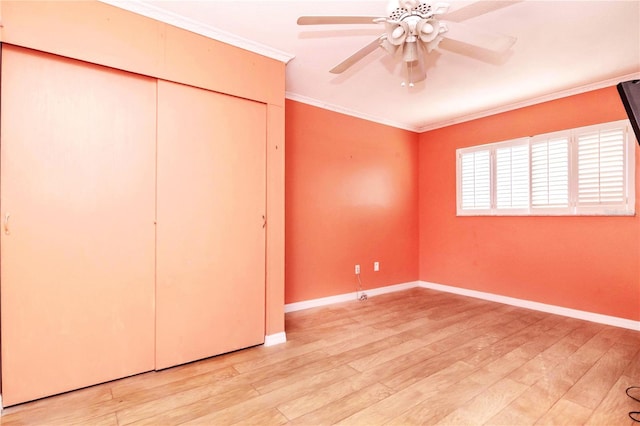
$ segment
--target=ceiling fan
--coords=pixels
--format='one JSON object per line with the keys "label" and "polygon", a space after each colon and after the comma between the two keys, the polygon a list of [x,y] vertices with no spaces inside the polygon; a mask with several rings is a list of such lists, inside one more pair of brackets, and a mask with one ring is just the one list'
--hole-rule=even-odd
{"label": "ceiling fan", "polygon": [[[516,41],[515,37],[489,32],[466,25],[448,18],[449,3],[412,0],[401,0],[390,3],[390,14],[386,17],[356,16],[300,16],[297,21],[298,25],[375,24],[384,24],[384,33],[330,70],[331,73],[340,74],[380,47],[392,55],[399,55],[402,59],[407,79],[410,87],[426,78],[425,56],[434,50],[444,38],[463,43],[474,49],[482,49],[498,54],[502,54],[509,50]],[[485,13],[490,8],[504,7],[504,1],[501,5],[478,8],[475,12]],[[454,11],[460,17],[462,9],[473,9],[474,3]]]}

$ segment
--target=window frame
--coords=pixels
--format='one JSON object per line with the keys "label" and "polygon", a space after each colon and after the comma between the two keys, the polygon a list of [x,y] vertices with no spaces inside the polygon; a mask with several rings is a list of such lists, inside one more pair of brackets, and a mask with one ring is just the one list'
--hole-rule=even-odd
{"label": "window frame", "polygon": [[527,215],[541,216],[564,215],[573,215],[572,202],[572,187],[572,180],[574,172],[573,161],[573,147],[571,130],[565,130],[534,136],[530,138],[530,163],[531,161],[531,154],[533,150],[533,145],[545,141],[549,142],[556,141],[560,139],[567,139],[568,182],[567,180],[568,200],[566,207],[534,207],[532,200]]}
{"label": "window frame", "polygon": [[[462,210],[462,204],[463,198],[462,189],[462,157],[458,155],[457,158],[457,170],[456,174],[457,198],[458,210]],[[493,171],[491,154],[490,152],[489,160],[490,168],[489,172],[490,188],[490,194],[489,198],[490,202],[490,206],[493,205],[493,185],[491,185],[493,178]],[[470,212],[469,215],[485,215],[491,213],[491,208],[487,209],[474,208],[472,209],[465,209],[464,212]],[[478,146],[474,147],[465,148],[465,153],[475,153],[481,151],[486,151],[485,146]]]}
{"label": "window frame", "polygon": [[[621,120],[515,139],[492,143],[472,146],[456,149],[456,204],[457,216],[635,216],[635,147],[636,141],[629,120]],[[615,129],[623,129],[623,148],[624,152],[623,161],[623,180],[625,203],[613,204],[587,205],[578,203],[578,137],[589,133],[609,131]],[[569,201],[567,207],[533,207],[532,190],[532,146],[544,140],[552,140],[559,138],[568,138],[568,191]],[[529,151],[528,165],[529,179],[529,208],[497,208],[497,149],[516,146],[524,144],[528,145]],[[479,151],[489,151],[490,199],[490,208],[482,209],[462,209],[462,158],[465,154]]]}
{"label": "window frame", "polygon": [[529,206],[531,205],[531,183],[530,140],[532,138],[527,137],[510,140],[506,143],[495,144],[495,146],[492,152],[492,182],[496,183],[490,185],[493,194],[492,199],[492,210],[497,210],[501,212],[501,215],[524,215],[528,214],[529,208],[516,208],[512,207],[508,208],[498,208],[497,179],[498,172],[497,157],[497,150],[506,147],[513,147],[527,145],[529,149],[529,165],[528,169],[529,179],[528,185],[529,194],[528,198]]}
{"label": "window frame", "polygon": [[[575,207],[580,210],[576,215],[630,216],[635,216],[635,154],[634,150],[637,143],[629,121],[627,119],[618,121],[583,127],[576,129],[576,146],[573,154],[576,160],[573,162],[575,171],[572,175],[574,179],[573,183],[576,192],[575,203]],[[627,200],[625,209],[618,205],[603,205],[599,206],[579,205],[577,196],[578,184],[578,175],[577,171],[578,165],[577,158],[578,154],[577,139],[578,135],[598,131],[600,132],[615,129],[621,127],[621,123],[625,125],[623,130],[624,136],[624,167],[625,169],[623,173],[625,196]]]}

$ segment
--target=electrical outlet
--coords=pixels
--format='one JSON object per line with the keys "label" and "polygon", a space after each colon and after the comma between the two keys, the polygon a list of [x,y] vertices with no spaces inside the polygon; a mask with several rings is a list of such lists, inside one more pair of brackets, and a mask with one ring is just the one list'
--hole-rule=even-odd
{"label": "electrical outlet", "polygon": [[360,274],[360,266],[361,265],[357,264],[355,266],[355,273],[356,275]]}
{"label": "electrical outlet", "polygon": [[380,269],[380,267],[379,262],[374,262],[374,267],[373,265],[374,271],[379,271]]}

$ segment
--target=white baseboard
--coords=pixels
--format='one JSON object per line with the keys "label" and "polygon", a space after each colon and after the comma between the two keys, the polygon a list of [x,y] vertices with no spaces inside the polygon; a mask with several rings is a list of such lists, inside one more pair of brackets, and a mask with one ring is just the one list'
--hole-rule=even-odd
{"label": "white baseboard", "polygon": [[284,343],[286,342],[286,333],[284,332],[280,332],[270,335],[265,335],[264,342],[264,346],[272,346]]}
{"label": "white baseboard", "polygon": [[[471,297],[544,312],[574,318],[613,326],[632,330],[640,331],[640,321],[611,316],[553,305],[473,290],[423,281],[415,281],[400,284],[364,290],[368,297],[419,287]],[[293,303],[285,305],[285,313],[349,301],[357,300],[357,292],[343,294]],[[265,337],[265,346],[267,341]]]}
{"label": "white baseboard", "polygon": [[640,321],[635,321],[623,318],[616,317],[552,305],[521,299],[456,287],[427,282],[419,281],[419,286],[425,288],[491,301],[544,312],[584,320],[633,330],[640,331]]}
{"label": "white baseboard", "polygon": [[[353,301],[358,299],[358,293],[355,292],[308,300],[306,301],[290,303],[285,305],[285,313],[323,306],[349,301]],[[419,285],[419,281],[404,283],[371,289],[366,289],[362,291],[367,294],[367,297],[372,297],[383,294],[400,291],[420,286]]]}

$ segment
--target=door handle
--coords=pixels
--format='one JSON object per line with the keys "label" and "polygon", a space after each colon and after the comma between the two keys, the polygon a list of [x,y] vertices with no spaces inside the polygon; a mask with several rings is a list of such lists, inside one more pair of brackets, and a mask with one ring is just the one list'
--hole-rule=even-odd
{"label": "door handle", "polygon": [[5,235],[9,235],[10,234],[9,227],[9,221],[10,215],[7,213],[4,218],[4,231]]}
{"label": "door handle", "polygon": [[265,215],[262,215],[263,223],[262,228],[266,228],[266,224],[267,224]]}

